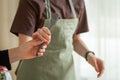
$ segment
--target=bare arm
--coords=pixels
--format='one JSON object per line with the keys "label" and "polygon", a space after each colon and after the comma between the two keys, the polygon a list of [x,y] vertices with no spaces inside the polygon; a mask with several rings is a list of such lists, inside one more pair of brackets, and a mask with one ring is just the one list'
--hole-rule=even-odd
{"label": "bare arm", "polygon": [[22,34],[19,34],[19,45],[20,45],[28,41],[32,40],[32,37]]}
{"label": "bare arm", "polygon": [[80,39],[80,35],[74,35],[73,39],[73,43],[74,49],[77,53],[83,57],[85,57],[85,54],[88,50],[89,52],[89,50],[85,43]]}
{"label": "bare arm", "polygon": [[[7,52],[9,53],[10,63],[12,63],[18,60],[21,60],[21,54],[20,56],[21,52],[18,47],[16,48],[11,49]],[[22,34],[19,34],[19,47],[24,43],[28,41],[32,40],[32,37],[27,36]]]}
{"label": "bare arm", "polygon": [[38,51],[38,56],[42,56],[44,51],[45,51],[45,49],[49,43],[51,38],[51,34],[48,28],[44,27],[39,29],[34,33],[33,32],[33,36],[31,37],[23,34],[19,34],[19,44],[20,46],[16,48],[12,49],[9,49],[9,53],[10,63],[11,63],[18,60],[24,59],[28,59],[35,58],[36,57],[36,53],[39,45],[43,42],[47,43],[42,47],[43,48]]}
{"label": "bare arm", "polygon": [[[97,78],[98,77],[99,77],[103,74],[104,70],[104,64],[102,60],[98,58],[94,55],[91,53],[89,53],[87,57],[88,61],[89,65],[90,64],[95,68],[96,72],[98,72]],[[85,57],[85,54],[88,50],[89,52],[89,50],[83,41],[81,40],[79,35],[74,35],[73,39],[73,43],[74,49],[77,53],[83,57]]]}
{"label": "bare arm", "polygon": [[[38,48],[38,45],[42,44],[41,43],[41,41],[35,40],[31,40],[27,42],[26,42],[18,47],[16,48],[9,49],[8,51],[10,63],[12,63],[19,60],[27,59],[31,59],[36,57],[36,52]],[[38,56],[42,56],[42,54],[38,54]],[[47,46],[43,47],[46,48],[46,47]]]}
{"label": "bare arm", "polygon": [[[38,47],[42,42],[41,41],[39,32],[37,32],[33,34],[33,39],[30,38],[32,37],[28,37],[28,39],[25,37],[26,36],[21,34],[20,36],[20,40],[23,41],[20,45],[19,47],[10,49],[8,51],[10,62],[11,63],[12,63],[18,60],[27,59],[31,59],[36,57],[36,52],[38,48]],[[42,54],[40,54],[44,52],[45,51],[42,52],[42,50],[39,54],[38,52],[38,56],[42,56]],[[43,49],[44,49],[48,46],[44,46]],[[28,40],[30,41],[27,41]]]}

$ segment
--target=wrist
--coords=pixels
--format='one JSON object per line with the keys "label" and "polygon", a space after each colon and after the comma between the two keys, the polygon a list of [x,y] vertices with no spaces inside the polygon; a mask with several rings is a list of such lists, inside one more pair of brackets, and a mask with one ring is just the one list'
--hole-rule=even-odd
{"label": "wrist", "polygon": [[22,55],[23,52],[22,51],[21,47],[17,47],[16,50],[16,56],[14,56],[18,59],[16,60],[21,60],[23,56]]}
{"label": "wrist", "polygon": [[87,51],[85,54],[85,58],[87,62],[89,57],[90,56],[94,56],[96,54],[92,51]]}

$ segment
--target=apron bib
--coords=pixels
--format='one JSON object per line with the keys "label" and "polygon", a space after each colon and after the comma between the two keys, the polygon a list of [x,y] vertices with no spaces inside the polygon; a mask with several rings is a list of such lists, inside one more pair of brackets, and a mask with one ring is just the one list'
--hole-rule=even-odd
{"label": "apron bib", "polygon": [[[75,80],[75,76],[73,62],[73,58],[72,54],[73,50],[73,46],[72,44],[73,40],[72,38],[75,31],[76,27],[78,23],[78,19],[76,17],[75,11],[71,0],[69,0],[70,5],[74,16],[74,19],[58,19],[58,20],[53,28],[52,27],[51,34],[51,41],[46,50],[43,56],[34,59],[28,60],[24,60],[21,65],[20,69],[18,70],[17,79],[18,80]],[[47,20],[46,18],[45,23],[44,25],[46,26],[50,25],[51,12],[50,8],[50,4],[49,0],[46,0]]]}

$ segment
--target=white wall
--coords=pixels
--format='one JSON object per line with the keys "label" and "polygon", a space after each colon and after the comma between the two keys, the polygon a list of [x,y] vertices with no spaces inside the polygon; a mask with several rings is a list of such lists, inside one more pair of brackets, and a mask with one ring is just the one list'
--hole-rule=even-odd
{"label": "white wall", "polygon": [[[17,47],[18,43],[18,40],[16,36],[10,33],[10,29],[12,24],[12,22],[14,18],[18,3],[18,0],[0,0],[0,50],[3,49],[7,49],[15,47]],[[14,71],[16,67],[17,63],[17,62],[11,65],[14,65],[12,66],[12,70],[11,72],[13,79],[15,76],[14,75]]]}
{"label": "white wall", "polygon": [[103,59],[105,63],[105,72],[103,76],[99,79],[96,78],[96,73],[92,67],[86,63],[86,61],[82,58],[78,60],[76,57],[79,58],[79,57],[75,55],[74,58],[75,56],[75,62],[77,66],[76,67],[76,73],[80,75],[77,75],[77,80],[80,80],[80,78],[85,78],[85,80],[120,80],[120,76],[119,78],[120,72],[120,62],[119,64],[120,58],[119,59],[120,55],[120,30],[120,0],[85,0],[86,4],[87,11],[88,15],[88,19],[90,30],[90,32],[88,33],[82,34],[83,39],[89,47],[92,50],[97,54],[95,55]]}

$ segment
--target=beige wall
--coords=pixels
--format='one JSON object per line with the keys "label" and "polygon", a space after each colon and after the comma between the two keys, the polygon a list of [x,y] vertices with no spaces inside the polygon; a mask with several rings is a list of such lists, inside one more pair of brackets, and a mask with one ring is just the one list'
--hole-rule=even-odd
{"label": "beige wall", "polygon": [[[16,12],[18,4],[18,0],[0,0],[0,50],[3,49],[12,48],[17,46],[18,44],[18,40],[16,36],[10,33],[10,28],[11,26]],[[13,70],[11,72],[12,77],[16,77],[13,75],[15,69],[18,62],[17,62],[13,64],[12,63],[12,68]],[[15,80],[15,78],[13,79]]]}

